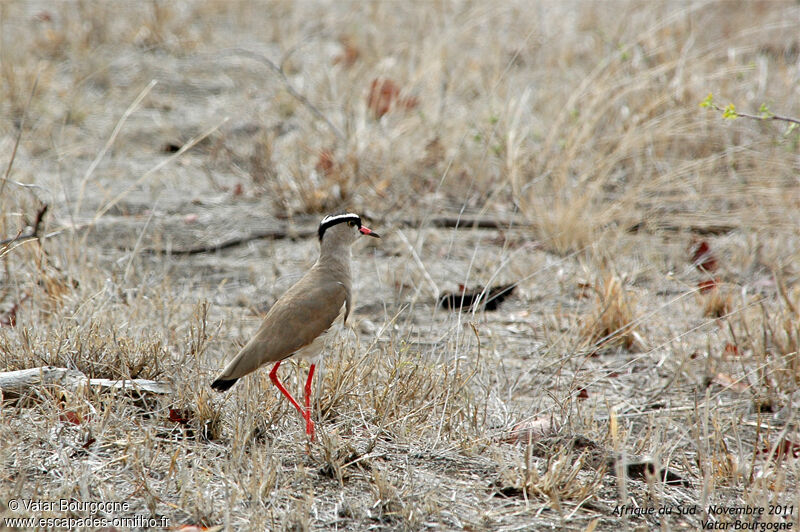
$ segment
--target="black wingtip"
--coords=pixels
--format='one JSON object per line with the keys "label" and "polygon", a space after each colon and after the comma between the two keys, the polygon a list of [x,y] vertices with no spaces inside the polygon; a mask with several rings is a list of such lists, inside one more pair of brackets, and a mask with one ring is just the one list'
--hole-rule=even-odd
{"label": "black wingtip", "polygon": [[211,383],[211,388],[212,388],[219,392],[224,392],[228,390],[236,383],[238,379],[217,379]]}

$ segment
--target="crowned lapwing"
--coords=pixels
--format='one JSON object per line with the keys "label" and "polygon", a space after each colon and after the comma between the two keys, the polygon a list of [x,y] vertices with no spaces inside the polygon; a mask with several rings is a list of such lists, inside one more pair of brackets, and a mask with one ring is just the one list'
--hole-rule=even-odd
{"label": "crowned lapwing", "polygon": [[[380,236],[363,225],[359,214],[344,213],[325,216],[319,226],[320,254],[318,260],[300,280],[285,292],[269,310],[256,334],[238,353],[210,386],[222,392],[232,387],[236,381],[268,363],[275,363],[269,375],[271,380],[298,411],[306,422],[306,433],[313,441],[314,431],[310,408],[311,385],[316,363],[312,363],[324,346],[326,337],[332,324],[343,313],[343,322],[347,320],[351,307],[351,246],[360,235]],[[291,356],[312,359],[305,386],[305,409],[298,403],[278,379],[277,372],[281,362]]]}

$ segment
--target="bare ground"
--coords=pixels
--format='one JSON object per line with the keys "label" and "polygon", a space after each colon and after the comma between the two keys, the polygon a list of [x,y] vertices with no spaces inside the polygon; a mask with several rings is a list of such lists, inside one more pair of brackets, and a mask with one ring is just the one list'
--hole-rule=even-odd
{"label": "bare ground", "polygon": [[[798,270],[799,134],[787,121],[732,119],[698,105],[710,92],[721,107],[735,101],[737,112],[798,117],[798,5],[791,3],[506,3],[496,7],[463,3],[90,3],[2,3],[0,152],[11,165],[0,190],[0,240],[31,232],[38,207],[49,205],[37,238],[0,244],[0,370],[50,366],[77,368],[90,377],[155,379],[172,385],[172,395],[143,397],[50,387],[4,402],[0,414],[0,517],[87,517],[90,512],[13,509],[12,501],[126,502],[125,512],[99,511],[92,516],[165,518],[169,525],[281,530],[330,529],[602,530],[699,529],[705,521],[773,529],[800,526],[798,395],[800,328]],[[333,346],[318,377],[314,407],[319,439],[309,444],[296,412],[281,399],[263,369],[221,396],[207,386],[220,367],[255,330],[265,310],[317,257],[313,232],[322,214],[344,209],[361,212],[384,238],[354,248],[356,306],[350,326]],[[442,291],[515,282],[515,293],[496,311],[454,313],[435,306]],[[281,370],[288,387],[299,392],[306,368],[286,363]],[[236,240],[238,244],[210,252],[183,253]],[[440,227],[435,218],[465,219],[458,227]],[[496,228],[473,228],[475,219],[496,221]]]}

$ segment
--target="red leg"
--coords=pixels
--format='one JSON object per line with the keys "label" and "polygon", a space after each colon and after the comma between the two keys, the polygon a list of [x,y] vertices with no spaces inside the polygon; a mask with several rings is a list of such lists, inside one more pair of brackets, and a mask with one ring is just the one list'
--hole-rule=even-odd
{"label": "red leg", "polygon": [[281,392],[291,403],[305,419],[304,410],[300,405],[286,389],[283,385],[279,380],[277,376],[277,371],[282,361],[278,361],[275,365],[271,371],[269,375],[271,380],[278,388]]}
{"label": "red leg", "polygon": [[306,431],[313,441],[314,433],[314,425],[310,418],[310,400],[311,382],[315,368],[313,364],[311,366],[305,389],[305,399],[306,407],[304,410],[300,405],[282,384],[278,378],[277,371],[282,361],[277,361],[269,375],[271,380],[281,392],[291,403],[298,411],[306,422]]}
{"label": "red leg", "polygon": [[311,394],[311,386],[316,364],[311,364],[305,386],[305,408],[306,431],[313,442],[314,436],[314,424],[311,418],[311,408],[310,404]]}

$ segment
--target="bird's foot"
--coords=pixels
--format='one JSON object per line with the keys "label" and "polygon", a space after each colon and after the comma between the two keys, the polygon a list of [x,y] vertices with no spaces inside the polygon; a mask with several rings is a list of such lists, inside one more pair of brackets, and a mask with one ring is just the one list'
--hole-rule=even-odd
{"label": "bird's foot", "polygon": [[310,411],[306,411],[304,416],[306,421],[306,432],[312,442],[314,441],[314,436],[315,432],[314,423],[311,419],[310,415]]}

